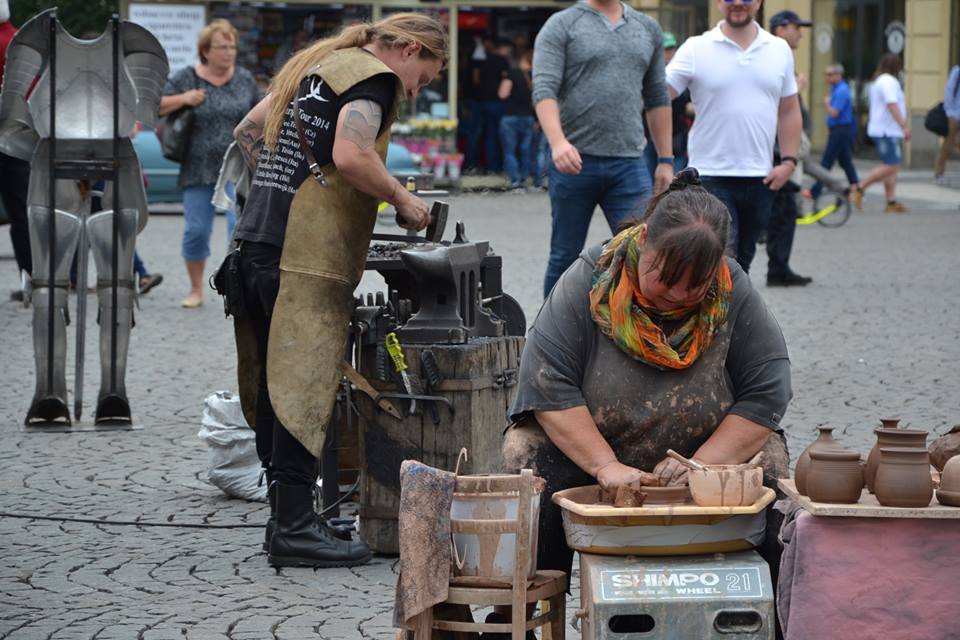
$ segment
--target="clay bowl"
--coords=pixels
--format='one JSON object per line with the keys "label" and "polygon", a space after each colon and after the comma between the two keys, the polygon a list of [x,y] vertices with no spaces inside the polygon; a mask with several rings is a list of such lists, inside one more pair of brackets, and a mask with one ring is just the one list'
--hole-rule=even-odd
{"label": "clay bowl", "polygon": [[737,465],[708,465],[705,470],[689,470],[688,475],[690,490],[694,502],[700,506],[747,506],[753,504],[763,493],[763,470],[761,466]]}

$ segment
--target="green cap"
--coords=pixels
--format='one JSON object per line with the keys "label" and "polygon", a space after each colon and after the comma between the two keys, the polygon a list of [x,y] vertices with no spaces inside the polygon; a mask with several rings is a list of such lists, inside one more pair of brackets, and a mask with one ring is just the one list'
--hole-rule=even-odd
{"label": "green cap", "polygon": [[663,34],[663,44],[664,48],[676,48],[678,45],[677,40],[675,36],[672,32],[666,31]]}

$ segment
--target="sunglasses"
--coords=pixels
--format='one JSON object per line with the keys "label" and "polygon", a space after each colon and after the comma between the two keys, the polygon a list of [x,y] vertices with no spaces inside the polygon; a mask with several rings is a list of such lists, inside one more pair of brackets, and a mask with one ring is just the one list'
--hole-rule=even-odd
{"label": "sunglasses", "polygon": [[[733,4],[737,1],[735,0],[724,0],[722,1],[726,4]],[[743,4],[752,4],[752,0],[740,0],[742,5]]]}

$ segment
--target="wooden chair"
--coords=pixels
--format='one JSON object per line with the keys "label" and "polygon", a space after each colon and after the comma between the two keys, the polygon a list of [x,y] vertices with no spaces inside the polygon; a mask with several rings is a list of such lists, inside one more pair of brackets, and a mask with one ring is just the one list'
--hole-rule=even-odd
{"label": "wooden chair", "polygon": [[[533,578],[528,579],[527,567],[530,550],[536,548],[536,526],[532,537],[530,524],[533,517],[531,506],[535,478],[531,470],[525,469],[517,476],[461,476],[457,478],[456,492],[474,494],[516,492],[519,498],[518,519],[451,519],[452,533],[483,534],[515,533],[517,540],[512,585],[498,583],[482,577],[462,576],[451,578],[448,597],[444,604],[475,606],[511,606],[512,618],[510,623],[465,622],[438,618],[438,612],[431,609],[420,614],[416,620],[415,640],[428,640],[434,637],[434,630],[466,634],[481,632],[510,633],[512,640],[524,640],[527,631],[549,624],[542,635],[544,639],[565,640],[565,604],[567,577],[563,571],[537,571]],[[548,605],[541,614],[528,618],[528,605],[543,601]]]}

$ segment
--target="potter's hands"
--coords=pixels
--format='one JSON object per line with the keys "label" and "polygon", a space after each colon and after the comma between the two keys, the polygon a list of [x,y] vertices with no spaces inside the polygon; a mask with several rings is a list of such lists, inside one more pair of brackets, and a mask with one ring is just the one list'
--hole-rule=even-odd
{"label": "potter's hands", "polygon": [[554,164],[561,173],[573,175],[578,175],[582,168],[582,159],[577,149],[565,139],[563,141],[552,148],[552,159]]}
{"label": "potter's hands", "polygon": [[399,196],[398,201],[395,205],[397,213],[397,222],[403,228],[419,231],[428,226],[430,222],[430,206],[422,199],[404,190],[398,190]]}
{"label": "potter's hands", "polygon": [[661,486],[678,486],[688,484],[687,468],[677,461],[672,458],[667,457],[658,463],[653,471],[653,475],[657,477]]}
{"label": "potter's hands", "polygon": [[658,482],[656,476],[631,466],[622,464],[617,461],[612,461],[605,464],[598,469],[596,475],[597,480],[601,487],[608,491],[615,491],[618,486],[630,485],[636,488],[643,486],[657,486]]}

